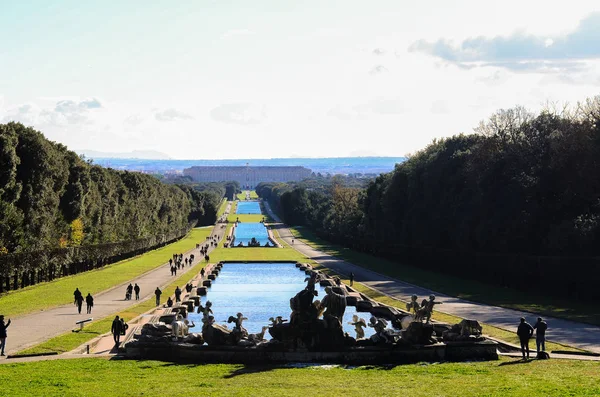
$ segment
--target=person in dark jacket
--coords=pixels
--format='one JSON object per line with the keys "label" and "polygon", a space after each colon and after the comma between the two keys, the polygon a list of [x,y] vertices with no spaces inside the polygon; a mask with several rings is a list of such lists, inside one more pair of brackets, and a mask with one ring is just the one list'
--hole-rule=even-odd
{"label": "person in dark jacket", "polygon": [[89,292],[85,299],[87,307],[87,314],[91,314],[91,310],[92,310],[94,300],[90,293]]}
{"label": "person in dark jacket", "polygon": [[7,329],[10,325],[11,324],[11,320],[9,319],[7,323],[4,322],[4,315],[0,315],[0,356],[5,356],[4,352],[5,350],[6,341],[7,335]]}
{"label": "person in dark jacket", "polygon": [[157,287],[155,291],[156,301],[156,306],[159,306],[160,304],[160,297],[162,293],[162,291]]}
{"label": "person in dark jacket", "polygon": [[526,358],[529,359],[529,340],[533,334],[534,330],[532,326],[528,323],[526,321],[524,317],[521,317],[519,327],[518,325],[517,334],[519,338],[521,347],[521,351],[524,359]]}
{"label": "person in dark jacket", "polygon": [[545,351],[545,333],[548,327],[546,322],[540,317],[539,316],[536,323],[533,327],[536,331],[536,342],[537,352],[539,353],[541,349],[541,351]]}
{"label": "person in dark jacket", "polygon": [[113,334],[113,338],[116,345],[120,344],[120,338],[122,330],[122,323],[120,320],[119,316],[116,316],[112,323],[111,332]]}
{"label": "person in dark jacket", "polygon": [[176,302],[180,302],[181,301],[181,297],[182,291],[179,287],[178,285],[175,290],[175,300]]}
{"label": "person in dark jacket", "polygon": [[80,314],[81,314],[82,305],[84,300],[84,298],[82,294],[80,293],[75,299],[75,303],[77,307],[79,315]]}
{"label": "person in dark jacket", "polygon": [[139,287],[137,283],[136,283],[134,287],[135,297],[136,300],[139,300],[140,287]]}

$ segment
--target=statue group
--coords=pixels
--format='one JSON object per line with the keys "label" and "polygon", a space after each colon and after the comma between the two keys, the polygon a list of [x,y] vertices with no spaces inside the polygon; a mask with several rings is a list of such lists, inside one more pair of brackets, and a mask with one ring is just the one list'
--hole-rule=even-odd
{"label": "statue group", "polygon": [[[413,295],[406,307],[410,314],[394,312],[387,306],[371,305],[371,309],[361,309],[372,313],[368,321],[354,314],[348,324],[354,326],[355,338],[344,331],[342,323],[346,309],[350,290],[339,282],[323,277],[319,271],[308,269],[305,287],[289,300],[291,312],[289,321],[280,316],[269,318],[270,325],[264,325],[259,333],[249,333],[243,324],[247,319],[241,312],[230,316],[220,325],[215,319],[211,300],[198,307],[198,313],[202,315],[202,334],[189,334],[189,329],[195,326],[180,314],[176,314],[171,325],[147,324],[142,332],[150,340],[170,335],[173,341],[203,344],[215,346],[265,347],[293,351],[340,351],[350,347],[396,345],[419,345],[435,343],[442,341],[483,341],[481,325],[473,320],[463,320],[460,324],[450,325],[430,324],[434,307],[442,302],[436,302],[433,294],[419,304],[417,295]],[[314,299],[319,296],[316,287],[318,283],[326,288],[322,300]],[[369,338],[364,337],[366,328],[372,328],[373,332]],[[267,343],[264,336],[267,330],[273,339]],[[388,321],[392,322],[399,330],[390,327]]]}

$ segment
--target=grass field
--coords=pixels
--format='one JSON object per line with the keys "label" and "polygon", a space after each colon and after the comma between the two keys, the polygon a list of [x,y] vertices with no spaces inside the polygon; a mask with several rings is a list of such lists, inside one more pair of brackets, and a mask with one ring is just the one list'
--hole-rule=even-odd
{"label": "grass field", "polygon": [[569,319],[575,321],[600,325],[600,305],[586,304],[580,302],[530,294],[511,289],[492,286],[476,281],[463,279],[429,271],[411,266],[362,253],[327,242],[314,235],[311,231],[304,228],[293,228],[292,232],[296,238],[301,240],[317,249],[368,269],[446,294],[468,300],[509,308]]}
{"label": "grass field", "polygon": [[[70,332],[60,335],[33,347],[23,350],[18,354],[35,354],[53,352],[63,353],[70,351],[100,335],[110,332],[112,321],[115,315],[119,315],[127,322],[155,307],[155,299],[153,296],[132,307],[99,320],[92,322],[79,332]],[[166,302],[167,297],[173,295],[177,286],[181,288],[201,270],[206,264],[206,262],[200,262],[192,267],[185,268],[185,273],[181,273],[167,287],[163,289],[162,301]]]}
{"label": "grass field", "polygon": [[109,360],[98,358],[33,362],[20,364],[5,364],[0,366],[0,394],[8,396],[113,396],[122,394],[136,396],[146,395],[159,396],[173,395],[232,396],[294,396],[312,394],[319,396],[449,396],[453,397],[488,396],[592,396],[600,394],[599,364],[595,362],[555,360],[520,362],[505,359],[488,362],[419,364],[391,367],[362,367],[312,366],[301,368],[266,366],[220,365],[181,365],[153,361]]}
{"label": "grass field", "polygon": [[266,217],[262,215],[250,214],[240,214],[230,213],[228,216],[228,222],[231,223],[235,223],[238,218],[240,222],[247,223],[257,223],[261,221],[261,220],[265,218]]}
{"label": "grass field", "polygon": [[254,190],[252,190],[250,191],[242,191],[241,193],[237,194],[237,199],[241,201],[243,201],[247,198],[246,197],[247,192],[249,192],[250,196],[250,200],[257,200],[258,198],[258,196]]}
{"label": "grass field", "polygon": [[241,247],[239,248],[220,248],[214,251],[210,255],[210,262],[229,261],[244,261],[251,260],[262,261],[281,260],[298,261],[308,263],[315,263],[292,248],[267,248]]}
{"label": "grass field", "polygon": [[195,228],[184,238],[171,244],[136,257],[109,265],[103,268],[81,273],[77,275],[65,277],[49,282],[39,284],[22,289],[8,292],[0,296],[0,312],[8,317],[12,317],[50,308],[60,305],[73,302],[73,291],[78,287],[85,295],[89,292],[93,295],[98,292],[103,291],[137,277],[165,263],[175,252],[182,253],[194,248],[197,243],[205,240],[212,230],[212,226],[201,228]]}
{"label": "grass field", "polygon": [[222,201],[220,206],[217,212],[217,219],[224,214],[225,211],[228,203],[228,201],[224,198]]}

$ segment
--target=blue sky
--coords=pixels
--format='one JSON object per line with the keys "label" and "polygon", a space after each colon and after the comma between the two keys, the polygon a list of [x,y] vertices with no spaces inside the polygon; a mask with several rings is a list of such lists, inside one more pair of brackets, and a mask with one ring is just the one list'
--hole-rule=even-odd
{"label": "blue sky", "polygon": [[69,148],[116,152],[154,149],[175,158],[258,158],[262,157],[376,155],[401,156],[422,148],[434,138],[469,131],[497,109],[523,105],[535,111],[548,101],[573,102],[600,93],[600,9],[595,2],[575,0],[555,6],[546,1],[509,1],[491,3],[478,1],[269,1],[54,1],[0,1],[0,122],[17,120],[41,130],[48,138],[66,144]]}

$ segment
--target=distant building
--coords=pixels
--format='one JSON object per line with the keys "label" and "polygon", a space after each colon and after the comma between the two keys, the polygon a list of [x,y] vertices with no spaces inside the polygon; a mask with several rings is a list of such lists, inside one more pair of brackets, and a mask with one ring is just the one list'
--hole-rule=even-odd
{"label": "distant building", "polygon": [[184,176],[190,176],[195,182],[214,182],[235,181],[239,182],[242,187],[252,189],[259,183],[264,182],[290,182],[302,180],[311,176],[312,172],[310,169],[300,166],[260,166],[252,167],[248,165],[244,166],[194,166],[183,170]]}

